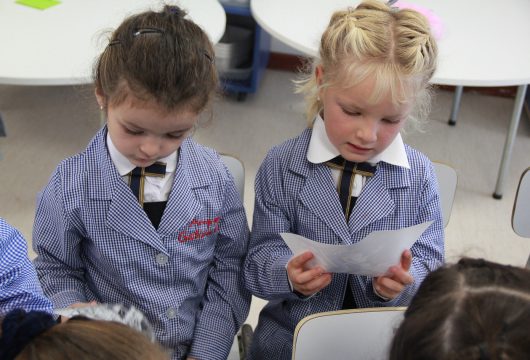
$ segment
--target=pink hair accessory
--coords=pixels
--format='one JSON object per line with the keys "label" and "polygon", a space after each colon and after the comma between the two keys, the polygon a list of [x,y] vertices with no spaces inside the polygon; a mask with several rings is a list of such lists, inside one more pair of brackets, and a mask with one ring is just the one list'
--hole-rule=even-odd
{"label": "pink hair accessory", "polygon": [[438,40],[442,37],[443,31],[443,25],[440,18],[431,10],[419,5],[413,4],[400,0],[392,4],[400,9],[409,9],[414,10],[420,13],[426,17],[430,25],[432,33],[435,39]]}

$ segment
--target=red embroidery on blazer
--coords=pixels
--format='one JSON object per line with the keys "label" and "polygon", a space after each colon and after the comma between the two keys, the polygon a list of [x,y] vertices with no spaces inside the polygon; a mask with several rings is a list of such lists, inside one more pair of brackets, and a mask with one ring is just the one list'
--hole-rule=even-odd
{"label": "red embroidery on blazer", "polygon": [[215,217],[217,218],[201,220],[195,219],[191,222],[185,230],[181,231],[178,235],[178,240],[181,244],[189,241],[202,239],[205,237],[219,232],[219,227],[220,217]]}

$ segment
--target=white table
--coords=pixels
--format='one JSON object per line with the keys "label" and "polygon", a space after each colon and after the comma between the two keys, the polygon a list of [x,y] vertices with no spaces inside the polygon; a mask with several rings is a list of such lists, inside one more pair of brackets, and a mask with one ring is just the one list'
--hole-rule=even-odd
{"label": "white table", "polygon": [[[155,0],[61,0],[60,4],[44,10],[40,10],[18,4],[13,0],[0,0],[0,83],[16,85],[69,85],[90,83],[92,67],[95,60],[106,44],[102,29],[115,29],[126,16],[148,9],[160,10],[162,2]],[[204,29],[214,43],[218,41],[224,33],[226,22],[225,12],[217,0],[178,0],[180,1],[165,1],[170,4],[177,4],[187,11],[191,19]]]}
{"label": "white table", "polygon": [[[510,161],[513,144],[517,130],[527,86],[530,82],[530,0],[507,0],[500,2],[477,0],[410,0],[407,2],[419,5],[432,11],[441,19],[444,28],[439,43],[439,66],[431,82],[441,85],[455,85],[460,92],[463,86],[495,87],[500,86],[518,86],[513,112],[506,139],[494,194],[495,198],[501,199],[506,174]],[[252,13],[258,23],[273,36],[290,46],[311,56],[317,56],[320,37],[327,25],[331,15],[335,10],[358,4],[360,0],[251,0]],[[453,114],[459,105],[457,101],[453,107]]]}

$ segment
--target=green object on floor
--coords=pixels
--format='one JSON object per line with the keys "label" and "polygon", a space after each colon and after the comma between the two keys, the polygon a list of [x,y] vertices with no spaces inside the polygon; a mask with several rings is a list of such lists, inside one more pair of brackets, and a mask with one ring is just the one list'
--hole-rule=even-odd
{"label": "green object on floor", "polygon": [[44,10],[50,7],[60,4],[60,1],[52,0],[17,0],[16,3],[27,6],[42,10]]}

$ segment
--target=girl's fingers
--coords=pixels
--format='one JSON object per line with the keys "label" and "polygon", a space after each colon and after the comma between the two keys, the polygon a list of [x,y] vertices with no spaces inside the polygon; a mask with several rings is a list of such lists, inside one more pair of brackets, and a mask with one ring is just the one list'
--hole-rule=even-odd
{"label": "girl's fingers", "polygon": [[312,269],[295,274],[291,280],[299,285],[302,285],[310,282],[318,278],[323,274],[324,274],[324,270],[322,268],[318,267],[313,269]]}
{"label": "girl's fingers", "polygon": [[403,289],[403,285],[392,280],[392,279],[385,277],[379,277],[374,285],[375,289],[379,295],[391,299],[395,298]]}
{"label": "girl's fingers", "polygon": [[309,282],[294,288],[299,292],[307,296],[313,295],[315,293],[328,286],[332,279],[332,275],[329,273],[325,273],[320,276],[316,278]]}
{"label": "girl's fingers", "polygon": [[411,266],[412,262],[412,253],[407,249],[402,253],[401,260],[401,266],[404,270],[408,272]]}
{"label": "girl's fingers", "polygon": [[313,254],[309,251],[307,251],[295,257],[293,257],[290,261],[289,259],[288,267],[292,267],[296,269],[300,268],[301,269],[302,269],[306,262],[313,258]]}

